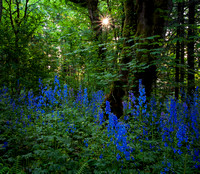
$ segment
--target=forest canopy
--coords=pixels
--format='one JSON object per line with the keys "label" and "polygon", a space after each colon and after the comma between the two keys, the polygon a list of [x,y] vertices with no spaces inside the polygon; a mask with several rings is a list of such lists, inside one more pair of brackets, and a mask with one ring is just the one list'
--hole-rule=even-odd
{"label": "forest canopy", "polygon": [[[68,0],[64,1],[42,0],[38,1],[30,0],[6,0],[0,2],[0,19],[1,23],[0,27],[1,75],[0,82],[15,91],[19,90],[20,86],[25,86],[30,89],[36,87],[38,83],[38,78],[49,80],[56,74],[59,74],[64,82],[70,83],[72,86],[77,87],[81,84],[97,89],[114,90],[115,87],[114,82],[120,82],[120,88],[123,88],[122,94],[130,90],[138,91],[138,80],[142,79],[147,95],[156,94],[163,95],[174,94],[178,97],[181,89],[187,92],[193,91],[199,83],[199,2],[194,0],[186,1],[183,0],[179,1],[157,1],[153,0],[149,1],[118,0],[114,1],[108,0]],[[102,23],[107,18],[107,24]]]}

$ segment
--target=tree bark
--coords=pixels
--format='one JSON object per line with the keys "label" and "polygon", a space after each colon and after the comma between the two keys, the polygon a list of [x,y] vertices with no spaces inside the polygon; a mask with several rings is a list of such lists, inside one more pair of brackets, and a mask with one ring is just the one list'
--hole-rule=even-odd
{"label": "tree bark", "polygon": [[189,0],[189,4],[188,21],[188,42],[189,40],[187,47],[188,57],[187,55],[188,66],[187,83],[188,81],[187,89],[188,87],[187,91],[188,95],[192,95],[195,90],[195,85],[194,64],[194,45],[195,43],[193,37],[195,33],[194,31],[195,17],[195,4],[194,0]]}
{"label": "tree bark", "polygon": [[176,57],[175,64],[176,62],[175,73],[175,83],[176,81],[175,88],[175,96],[178,100],[179,95],[179,91],[180,87],[179,82],[180,84],[180,70],[179,66],[181,57],[180,58],[181,54],[180,56],[181,49],[180,38],[181,40],[180,36],[181,38],[181,19],[182,13],[181,15],[182,10],[181,9],[182,4],[180,1],[177,6],[177,13],[178,11],[177,22],[178,26],[177,27],[177,35],[176,50]]}
{"label": "tree bark", "polygon": [[[151,54],[156,48],[160,48],[158,44],[154,45],[152,45],[153,41],[158,43],[160,39],[164,37],[165,32],[164,28],[166,23],[165,18],[167,15],[172,3],[171,0],[137,0],[136,2],[137,12],[136,10],[138,22],[137,23],[137,27],[136,36],[140,38],[139,43],[137,48],[139,51],[136,50],[136,57],[138,65],[140,67],[141,64],[145,66],[147,66],[142,70],[140,70],[140,68],[137,68],[137,72],[135,75],[135,86],[136,86],[135,90],[137,93],[138,89],[138,80],[142,78],[142,82],[145,87],[147,97],[150,97],[151,93],[153,89],[153,84],[157,83],[156,82],[157,76],[157,71],[156,73],[157,68],[155,63],[156,57],[152,56]],[[151,39],[145,39],[148,37],[152,37],[153,38]]]}
{"label": "tree bark", "polygon": [[[135,10],[135,5],[133,1],[134,0],[126,0],[124,3],[125,20],[124,21],[123,36],[124,40],[122,52],[122,59],[121,63],[122,65],[120,74],[121,73],[122,75],[120,81],[122,81],[124,85],[128,86],[125,88],[125,92],[126,94],[128,89],[129,83],[129,67],[126,65],[133,59],[133,55],[129,52],[131,51],[130,47],[134,44],[133,38],[130,37],[135,34],[136,28],[136,18],[134,8]],[[131,39],[133,40],[130,40]]]}
{"label": "tree bark", "polygon": [[99,16],[98,4],[98,0],[87,0],[87,5],[90,19],[92,28],[95,33],[94,36],[94,40],[97,41],[99,40],[99,36],[101,33],[100,27],[99,24],[100,21]]}

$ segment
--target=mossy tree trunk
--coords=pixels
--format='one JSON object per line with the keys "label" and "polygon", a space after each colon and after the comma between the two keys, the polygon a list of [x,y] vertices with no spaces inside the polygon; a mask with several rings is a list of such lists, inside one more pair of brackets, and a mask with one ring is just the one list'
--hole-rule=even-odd
{"label": "mossy tree trunk", "polygon": [[120,74],[121,75],[118,81],[113,82],[113,84],[110,92],[106,98],[110,103],[111,107],[111,110],[118,118],[123,115],[123,105],[122,103],[124,95],[127,94],[129,81],[129,67],[127,66],[129,62],[133,59],[132,55],[130,53],[130,46],[134,45],[133,41],[130,41],[132,35],[133,36],[135,33],[135,29],[136,25],[134,8],[135,5],[133,0],[126,0],[124,3],[124,9],[125,17],[123,27],[123,36],[125,40],[124,41],[123,46],[121,63]]}
{"label": "mossy tree trunk", "polygon": [[[153,44],[163,37],[165,32],[164,28],[166,23],[165,18],[167,16],[169,8],[172,4],[171,0],[126,0],[124,3],[125,19],[124,24],[123,35],[126,39],[123,45],[122,56],[122,65],[120,73],[121,77],[120,76],[119,82],[114,82],[110,93],[107,98],[111,104],[111,110],[116,114],[118,118],[123,115],[123,111],[122,100],[124,96],[129,88],[129,75],[130,73],[128,63],[134,59],[137,63],[136,67],[140,67],[141,64],[146,66],[142,70],[139,68],[135,68],[134,78],[135,80],[131,82],[134,86],[134,92],[137,93],[138,91],[138,83],[139,79],[142,79],[142,82],[145,87],[147,97],[150,97],[153,87],[153,85],[157,78],[156,73],[157,68],[155,62],[155,57],[151,55],[151,51],[157,48],[159,48],[159,44]],[[136,49],[136,53],[135,55],[129,52],[131,51],[130,47],[134,44],[138,45]],[[133,36],[138,38],[136,42],[128,40]],[[147,39],[147,37],[151,37],[154,39]]]}
{"label": "mossy tree trunk", "polygon": [[[138,46],[136,50],[136,57],[137,65],[139,68],[136,68],[135,79],[134,84],[136,87],[134,88],[136,92],[138,89],[138,80],[142,78],[142,82],[145,87],[147,97],[151,97],[150,96],[153,90],[153,85],[156,83],[157,75],[156,57],[152,54],[151,53],[155,51],[155,49],[159,48],[159,40],[164,37],[165,31],[166,20],[165,19],[168,15],[170,8],[172,4],[171,0],[137,0],[136,3],[137,22],[137,26],[136,37],[140,38],[139,39],[138,42]],[[140,67],[140,65],[142,69],[141,71]]]}
{"label": "mossy tree trunk", "polygon": [[133,54],[130,52],[133,51],[129,48],[134,44],[134,40],[131,37],[135,35],[136,29],[136,18],[135,11],[132,9],[135,9],[135,5],[133,0],[126,0],[124,3],[124,9],[125,17],[123,31],[123,35],[124,41],[123,45],[122,54],[121,64],[122,64],[120,73],[122,74],[120,81],[124,82],[123,83],[124,89],[126,94],[129,87],[128,87],[130,82],[129,81],[129,74],[130,70],[128,64],[128,63],[132,61],[133,57]]}

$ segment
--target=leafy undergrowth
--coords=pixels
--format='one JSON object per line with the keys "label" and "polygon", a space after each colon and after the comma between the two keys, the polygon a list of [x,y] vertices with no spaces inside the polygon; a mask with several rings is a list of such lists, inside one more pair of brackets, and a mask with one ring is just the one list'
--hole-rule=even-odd
{"label": "leafy undergrowth", "polygon": [[148,104],[146,101],[145,90],[141,84],[139,90],[140,96],[137,100],[130,91],[127,101],[124,101],[124,117],[118,120],[116,116],[111,113],[110,104],[107,100],[104,111],[101,107],[104,100],[104,95],[102,90],[88,95],[87,89],[79,89],[77,93],[73,92],[67,85],[61,86],[56,75],[54,82],[51,86],[44,86],[40,81],[40,95],[35,96],[31,91],[26,94],[22,92],[19,97],[14,99],[10,97],[8,89],[4,87],[0,92],[0,173],[33,173],[37,174],[42,173],[65,173],[69,174],[94,173],[127,173],[131,174],[140,173],[159,174],[157,173],[192,174],[199,173],[200,169],[200,107],[198,89],[191,100],[176,101],[175,99],[171,98],[161,103],[152,98]]}

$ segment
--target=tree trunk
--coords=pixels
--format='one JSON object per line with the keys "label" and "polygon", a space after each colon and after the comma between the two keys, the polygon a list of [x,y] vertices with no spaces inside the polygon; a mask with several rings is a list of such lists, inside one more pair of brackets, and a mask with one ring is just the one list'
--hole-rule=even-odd
{"label": "tree trunk", "polygon": [[195,4],[194,0],[189,0],[189,4],[188,21],[188,42],[189,40],[187,47],[188,57],[187,55],[188,67],[188,72],[187,77],[188,87],[187,91],[188,95],[192,95],[195,90],[195,86],[194,65],[194,45],[195,43],[193,37],[195,33],[194,31],[195,17]]}
{"label": "tree trunk", "polygon": [[[137,31],[136,36],[140,38],[138,46],[136,52],[137,65],[140,67],[142,63],[143,69],[137,68],[137,72],[135,75],[135,87],[136,85],[135,91],[138,91],[138,83],[139,79],[142,79],[142,82],[145,87],[147,97],[150,97],[151,93],[153,89],[153,84],[156,84],[157,74],[156,70],[157,68],[155,63],[156,57],[152,56],[151,54],[156,48],[160,48],[158,44],[154,45],[152,45],[153,41],[158,43],[159,39],[163,38],[165,33],[165,32],[164,28],[166,23],[165,18],[168,14],[168,10],[170,9],[171,5],[171,0],[146,0],[140,1],[142,0],[137,0],[136,2],[137,12],[136,10],[138,22],[137,23]],[[151,37],[153,39],[148,39]],[[157,37],[152,37],[155,36]]]}
{"label": "tree trunk", "polygon": [[134,33],[135,23],[134,4],[133,0],[126,0],[124,3],[125,21],[124,19],[123,35],[124,39],[125,39],[123,44],[122,57],[121,62],[120,62],[122,65],[120,72],[121,77],[120,78],[118,81],[113,82],[113,86],[111,87],[111,91],[106,98],[110,103],[111,107],[111,110],[118,118],[123,115],[123,106],[122,101],[124,96],[127,92],[128,88],[128,82],[129,68],[127,67],[127,63],[129,63],[132,59],[133,58],[131,54],[130,53],[130,46],[133,45],[133,42],[128,42],[128,41]]}
{"label": "tree trunk", "polygon": [[184,41],[184,25],[183,27],[184,23],[184,8],[185,4],[183,0],[180,4],[180,15],[179,13],[180,18],[180,22],[181,26],[180,27],[180,35],[181,39],[182,39],[180,48],[181,50],[180,56],[181,58],[181,63],[182,67],[180,69],[180,77],[181,89],[183,93],[184,91],[184,82],[185,70],[183,66],[185,65],[184,54],[185,56],[185,51],[184,49],[185,45],[183,39]]}
{"label": "tree trunk", "polygon": [[181,11],[182,13],[181,9],[182,3],[179,2],[177,8],[178,15],[177,18],[177,25],[178,23],[177,30],[177,35],[176,50],[176,57],[175,61],[176,65],[175,70],[175,84],[176,82],[175,87],[175,96],[178,100],[179,94],[180,85],[179,87],[180,80],[180,70],[179,66],[180,62],[180,58],[181,46],[180,41],[181,37],[180,39],[181,33],[181,15],[182,17]]}
{"label": "tree trunk", "polygon": [[129,84],[129,67],[126,65],[133,59],[133,55],[129,52],[131,51],[130,48],[134,43],[134,41],[130,41],[132,35],[133,36],[135,34],[136,20],[134,12],[135,6],[133,1],[131,0],[126,0],[124,3],[125,20],[124,21],[123,36],[124,40],[122,52],[122,58],[121,62],[122,66],[121,67],[120,74],[122,75],[120,81],[122,81],[124,86],[127,86],[123,89],[125,89],[125,93],[127,94],[127,92]]}
{"label": "tree trunk", "polygon": [[[178,99],[179,93],[179,84],[180,78],[179,80],[180,72],[179,66],[180,62],[180,44],[179,40],[177,40],[176,45],[176,57],[175,64],[176,62],[175,73],[175,95],[176,99]],[[177,38],[178,36],[178,30],[177,32]]]}
{"label": "tree trunk", "polygon": [[[138,82],[141,78],[146,89],[146,95],[150,96],[152,89],[153,84],[156,79],[156,66],[154,63],[154,57],[150,53],[151,48],[158,48],[158,45],[152,47],[154,41],[158,42],[158,40],[164,36],[164,29],[165,23],[164,16],[166,16],[171,0],[164,0],[160,1],[156,0],[137,0],[135,5],[134,0],[126,0],[124,4],[125,18],[124,24],[123,35],[125,37],[125,41],[123,45],[122,56],[122,60],[121,64],[122,64],[120,75],[121,75],[119,81],[113,83],[113,86],[110,93],[106,99],[110,101],[111,105],[111,110],[118,118],[123,115],[123,109],[122,100],[124,96],[127,92],[129,84],[129,70],[128,65],[135,57],[133,54],[130,54],[131,49],[129,48],[135,43],[131,42],[127,42],[131,37],[135,35],[137,37],[142,39],[138,39],[139,47],[136,48],[139,49],[146,50],[137,52],[136,51],[136,60],[138,61],[138,65],[142,64],[146,64],[147,66],[143,72],[138,69],[137,73],[134,74],[136,80],[132,83],[136,86],[133,91],[136,93],[138,92]],[[146,37],[154,36],[155,34],[160,36],[152,40],[146,39]]]}
{"label": "tree trunk", "polygon": [[97,41],[99,40],[99,35],[101,34],[101,30],[99,24],[100,21],[98,7],[97,8],[98,4],[98,0],[87,0],[87,5],[90,19],[92,28],[95,33],[94,34],[94,40]]}

